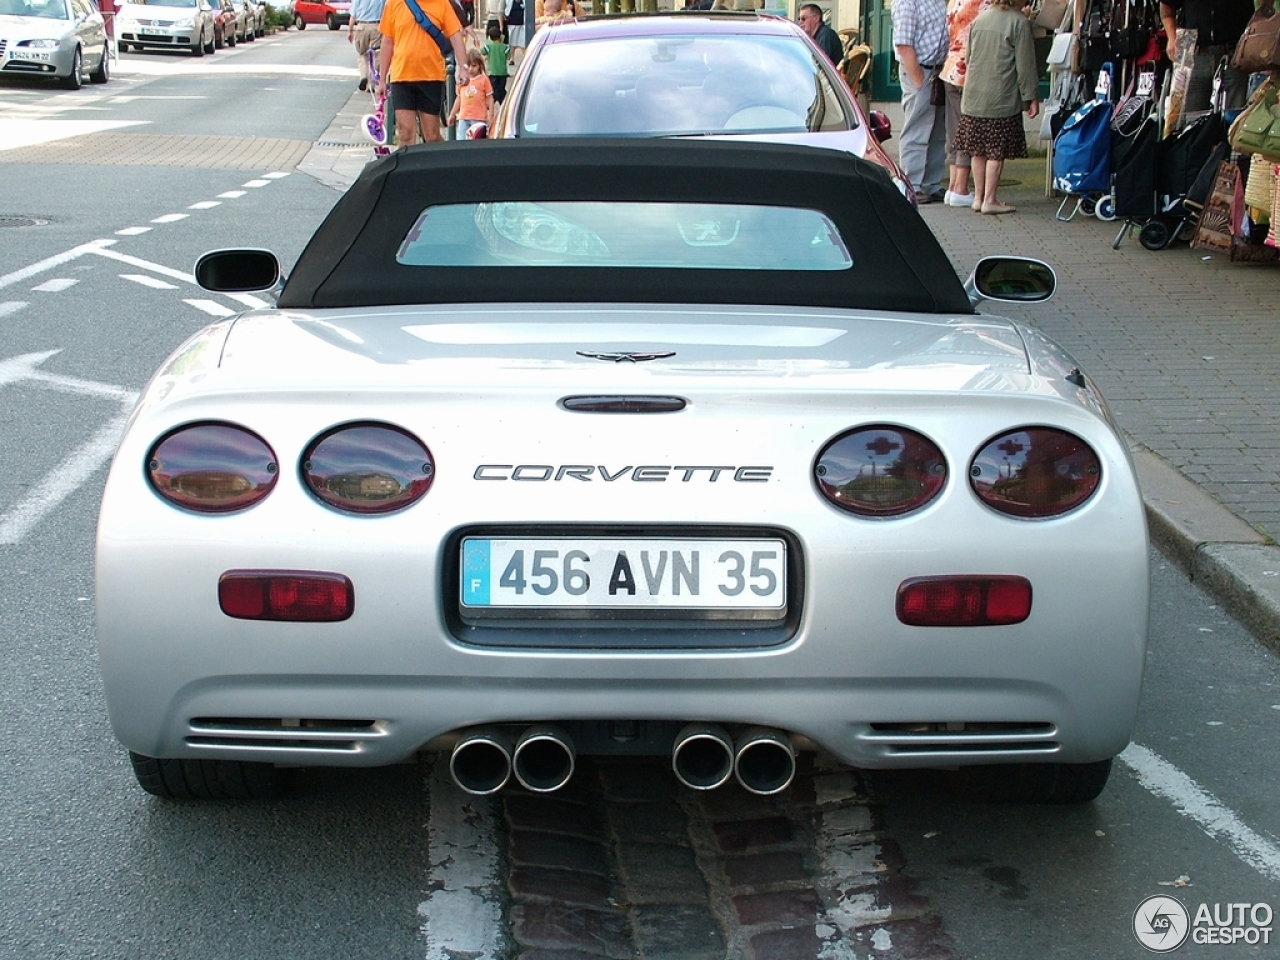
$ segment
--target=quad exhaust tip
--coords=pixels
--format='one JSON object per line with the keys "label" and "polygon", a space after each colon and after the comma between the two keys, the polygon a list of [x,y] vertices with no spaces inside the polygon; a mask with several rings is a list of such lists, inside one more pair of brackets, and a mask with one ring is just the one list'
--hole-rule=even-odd
{"label": "quad exhaust tip", "polygon": [[749,792],[760,795],[772,795],[785,790],[793,781],[796,770],[796,752],[790,738],[785,732],[771,728],[753,727],[744,732],[736,742],[734,756],[734,774],[741,785]]}
{"label": "quad exhaust tip", "polygon": [[512,757],[512,769],[518,782],[529,791],[539,793],[549,793],[560,789],[568,783],[574,772],[576,755],[573,742],[568,733],[557,727],[546,724],[528,728],[518,739]]}
{"label": "quad exhaust tip", "polygon": [[[749,727],[735,742],[722,726],[706,723],[689,723],[679,731],[672,746],[672,768],[680,784],[699,792],[716,789],[735,777],[744,789],[756,795],[772,795],[787,789],[796,774],[796,750],[787,732],[765,727]],[[513,746],[509,737],[499,729],[486,727],[469,730],[454,744],[449,763],[450,775],[459,788],[472,795],[489,795],[502,790],[513,776],[527,791],[549,794],[566,786],[575,771],[576,751],[572,738],[561,728],[551,725],[536,725],[524,730]]]}
{"label": "quad exhaust tip", "polygon": [[479,728],[467,732],[455,745],[451,753],[449,768],[452,779],[459,788],[473,795],[486,795],[496,793],[508,783],[512,773],[513,757],[510,739],[500,731],[490,728]]}
{"label": "quad exhaust tip", "polygon": [[672,765],[674,773],[681,784],[691,789],[703,791],[715,789],[725,784],[732,777],[734,769],[734,747],[732,739],[722,727],[711,724],[689,723],[676,735],[672,751]]}

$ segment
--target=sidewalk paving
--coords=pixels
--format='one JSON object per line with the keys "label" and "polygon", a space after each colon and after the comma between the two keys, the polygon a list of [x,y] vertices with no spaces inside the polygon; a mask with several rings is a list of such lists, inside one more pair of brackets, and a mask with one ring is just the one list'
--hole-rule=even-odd
{"label": "sidewalk paving", "polygon": [[[1007,164],[1000,198],[1018,208],[1015,214],[989,217],[935,203],[920,209],[963,278],[983,255],[1015,253],[1045,259],[1058,272],[1059,292],[1045,305],[990,304],[990,311],[1027,321],[1065,346],[1099,387],[1131,443],[1144,494],[1152,542],[1269,647],[1280,653],[1280,440],[1280,264],[1231,264],[1226,257],[1177,244],[1163,251],[1145,251],[1135,232],[1111,249],[1121,224],[1078,215],[1068,223],[1056,220],[1059,200],[1045,197],[1045,159],[1041,157]],[[297,170],[343,190],[373,156],[357,130],[361,115],[371,110],[368,94],[355,94]],[[898,130],[902,119],[896,103],[886,109]]]}

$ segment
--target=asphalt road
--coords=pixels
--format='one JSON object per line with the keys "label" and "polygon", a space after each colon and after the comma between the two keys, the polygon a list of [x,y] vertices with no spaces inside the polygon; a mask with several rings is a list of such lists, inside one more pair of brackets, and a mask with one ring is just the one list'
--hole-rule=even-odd
{"label": "asphalt road", "polygon": [[[107,723],[97,671],[92,612],[94,524],[105,465],[129,404],[161,360],[209,320],[252,304],[199,291],[188,278],[194,259],[211,248],[244,245],[274,248],[288,267],[339,193],[292,167],[240,167],[227,141],[266,137],[308,146],[320,138],[354,91],[355,71],[344,35],[309,29],[197,60],[158,54],[127,54],[111,84],[74,93],[0,81],[0,221],[48,221],[0,229],[0,578],[0,875],[0,958],[513,958],[531,944],[509,923],[530,892],[515,881],[517,806],[514,800],[464,804],[427,762],[374,771],[308,771],[298,794],[273,803],[183,805],[160,802],[139,791]],[[942,774],[884,774],[854,779],[840,810],[867,826],[855,847],[869,851],[864,901],[850,895],[852,870],[832,855],[833,774],[815,778],[817,792],[714,817],[681,799],[684,837],[703,878],[674,892],[705,901],[719,924],[721,956],[763,956],[764,936],[805,923],[825,931],[823,957],[1145,957],[1131,929],[1134,912],[1148,895],[1173,895],[1188,905],[1280,903],[1280,809],[1275,802],[1280,721],[1280,663],[1157,555],[1148,675],[1138,731],[1097,803],[1065,809],[958,802]],[[785,821],[806,875],[786,890],[815,890],[819,904],[800,921],[743,912],[742,902],[781,891],[778,875],[745,885],[735,880],[729,827],[754,835]],[[599,805],[601,846],[618,862],[625,847],[607,789],[552,810],[549,834],[581,836]],[[1269,945],[1184,945],[1177,957],[1260,957],[1280,954],[1273,935]],[[612,878],[613,901],[640,900],[647,892],[634,864]],[[703,946],[651,943],[645,957],[708,956]],[[903,938],[899,917],[929,920],[926,939]],[[120,152],[141,149],[166,165],[123,163]],[[52,142],[80,151],[53,160]],[[648,767],[637,765],[632,779],[653,781]],[[600,773],[606,788],[629,773]]]}

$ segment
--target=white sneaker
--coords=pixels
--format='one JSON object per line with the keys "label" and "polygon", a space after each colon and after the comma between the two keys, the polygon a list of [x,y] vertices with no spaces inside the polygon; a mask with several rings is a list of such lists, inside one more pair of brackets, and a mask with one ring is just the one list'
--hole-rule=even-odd
{"label": "white sneaker", "polygon": [[973,194],[961,194],[948,191],[945,200],[946,205],[957,207],[971,207],[975,198]]}

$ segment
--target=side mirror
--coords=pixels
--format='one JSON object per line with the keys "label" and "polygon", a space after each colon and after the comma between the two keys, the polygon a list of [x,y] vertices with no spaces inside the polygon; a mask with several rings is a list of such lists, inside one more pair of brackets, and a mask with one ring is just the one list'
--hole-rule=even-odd
{"label": "side mirror", "polygon": [[869,120],[871,132],[877,141],[882,143],[892,139],[892,127],[891,122],[886,114],[878,110],[871,110],[869,114]]}
{"label": "side mirror", "polygon": [[214,250],[199,258],[194,269],[194,276],[199,286],[212,292],[239,293],[270,291],[283,285],[279,260],[269,251],[260,249]]}
{"label": "side mirror", "polygon": [[984,258],[977,264],[965,284],[966,291],[974,305],[982,300],[990,300],[1021,303],[1046,301],[1052,297],[1056,289],[1056,274],[1050,266],[1042,261],[1027,258],[998,256]]}

